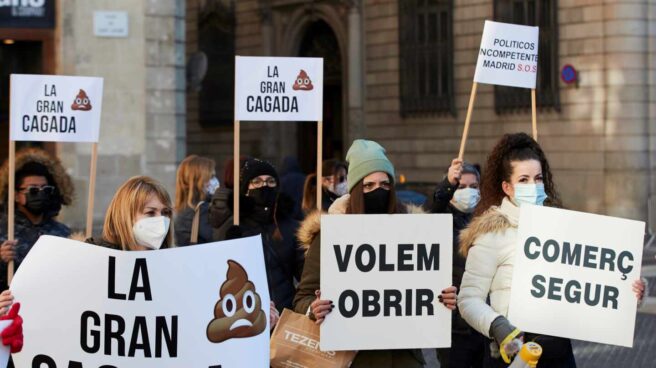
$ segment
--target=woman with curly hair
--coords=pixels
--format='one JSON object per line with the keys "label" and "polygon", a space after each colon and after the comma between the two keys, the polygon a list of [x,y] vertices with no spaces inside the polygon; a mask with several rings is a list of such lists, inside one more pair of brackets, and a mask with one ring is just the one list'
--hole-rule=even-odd
{"label": "woman with curly hair", "polygon": [[[467,259],[458,300],[458,307],[463,318],[477,331],[494,340],[490,345],[490,351],[504,351],[506,343],[515,336],[521,337],[522,333],[515,328],[507,318],[511,289],[519,213],[519,207],[526,204],[562,207],[547,158],[538,143],[524,133],[506,134],[497,144],[489,155],[481,184],[481,201],[475,212],[476,216],[468,228],[460,233],[460,252]],[[523,340],[537,341],[543,348],[543,354],[538,364],[539,368],[557,367],[562,368],[576,367],[570,339],[533,334],[523,331]],[[508,362],[504,362],[497,354],[486,354],[487,367],[506,367]],[[642,299],[644,287],[641,281],[635,281],[634,288],[638,299]],[[485,303],[489,296],[490,304]]]}

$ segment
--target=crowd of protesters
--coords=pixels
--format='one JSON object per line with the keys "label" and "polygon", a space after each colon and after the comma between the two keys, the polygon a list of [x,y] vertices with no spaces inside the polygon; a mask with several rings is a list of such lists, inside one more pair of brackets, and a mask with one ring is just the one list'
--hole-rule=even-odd
{"label": "crowd of protesters", "polygon": [[[234,159],[225,160],[223,175],[217,175],[215,160],[191,154],[182,161],[177,171],[175,193],[173,201],[163,184],[144,175],[130,178],[118,188],[107,210],[101,234],[85,241],[91,244],[124,251],[149,250],[214,242],[261,234],[267,278],[271,298],[270,321],[274,327],[284,307],[307,315],[319,324],[334,308],[333,302],[321,298],[320,284],[321,214],[372,214],[449,213],[453,219],[453,286],[444,290],[439,298],[445,308],[453,309],[452,348],[436,350],[441,367],[507,367],[497,354],[509,337],[519,335],[507,316],[513,271],[514,250],[520,205],[527,204],[558,207],[562,205],[546,155],[536,141],[524,133],[506,134],[492,150],[484,167],[454,158],[442,179],[436,177],[436,186],[431,200],[422,207],[402,203],[397,195],[397,175],[382,146],[372,141],[354,140],[344,161],[332,159],[322,162],[323,177],[318,182],[315,174],[305,175],[294,158],[286,158],[281,171],[271,163],[255,157],[239,157],[239,177],[233,177]],[[0,296],[0,313],[14,319],[14,327],[2,333],[3,343],[18,352],[23,342],[17,304],[11,309],[13,297],[8,290],[7,269],[10,263],[18,268],[40,235],[71,236],[71,229],[56,219],[61,207],[71,204],[74,192],[73,183],[60,161],[41,149],[31,148],[20,151],[16,157],[15,198],[8,198],[8,164],[0,170],[0,204],[4,210],[0,222],[0,281],[4,291]],[[421,349],[359,351],[351,367],[422,367],[425,363]],[[536,335],[528,331],[518,331],[520,336],[540,343],[545,351],[537,367],[576,367],[575,359],[569,339]],[[7,240],[7,203],[15,201],[15,240]],[[234,188],[239,190],[239,225],[234,225]],[[638,301],[643,300],[645,284],[639,280],[633,284]],[[321,184],[322,200],[320,207],[316,204],[317,183]]]}

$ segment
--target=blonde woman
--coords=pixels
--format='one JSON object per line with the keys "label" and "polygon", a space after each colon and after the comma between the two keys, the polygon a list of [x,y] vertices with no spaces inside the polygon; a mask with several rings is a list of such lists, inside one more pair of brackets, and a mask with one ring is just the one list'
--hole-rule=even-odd
{"label": "blonde woman", "polygon": [[174,246],[173,231],[171,224],[172,209],[170,196],[162,184],[151,178],[144,176],[137,176],[129,179],[119,188],[111,201],[106,213],[102,234],[102,238],[97,241],[89,240],[93,243],[110,248],[130,251],[149,250],[154,250],[162,248],[170,248]]}
{"label": "blonde woman", "polygon": [[[208,211],[210,198],[220,186],[215,169],[216,164],[214,160],[196,155],[190,155],[182,161],[177,171],[175,205],[175,236],[176,244],[180,246],[193,244],[212,242],[212,228],[209,222]],[[193,225],[196,221],[195,230]]]}

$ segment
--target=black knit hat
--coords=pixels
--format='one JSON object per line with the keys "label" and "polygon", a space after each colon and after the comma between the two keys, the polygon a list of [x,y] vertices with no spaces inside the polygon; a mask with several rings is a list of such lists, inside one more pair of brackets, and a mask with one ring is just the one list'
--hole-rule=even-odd
{"label": "black knit hat", "polygon": [[255,178],[262,175],[268,175],[273,177],[278,181],[278,175],[274,167],[271,163],[258,159],[252,158],[245,161],[242,167],[240,175],[240,187],[241,193],[246,193],[248,190],[248,186],[250,181]]}

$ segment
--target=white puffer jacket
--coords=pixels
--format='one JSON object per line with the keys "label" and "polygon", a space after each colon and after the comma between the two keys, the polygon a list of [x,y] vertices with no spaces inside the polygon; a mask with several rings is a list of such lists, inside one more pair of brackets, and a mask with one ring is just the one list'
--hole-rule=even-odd
{"label": "white puffer jacket", "polygon": [[[460,242],[461,250],[466,249],[466,265],[458,298],[458,305],[461,314],[468,324],[485,336],[490,337],[490,326],[494,319],[501,315],[507,317],[512,279],[519,217],[519,208],[505,197],[500,207],[491,207],[485,214],[474,219],[467,229],[463,230],[460,235]],[[485,303],[489,294],[490,304]]]}

